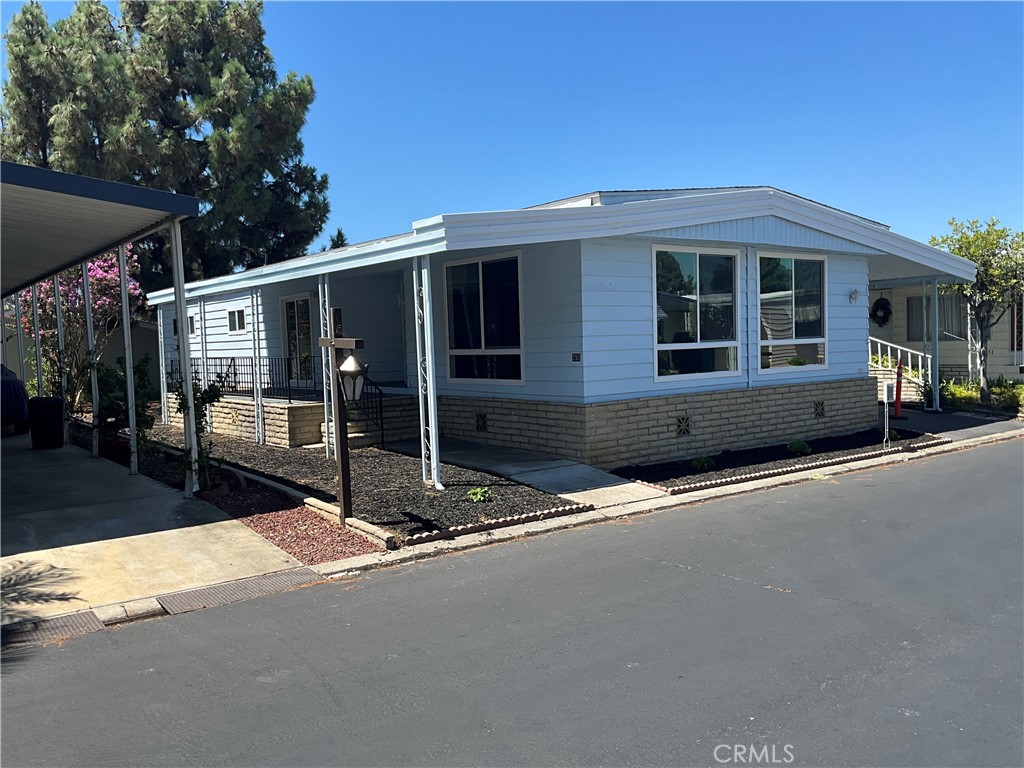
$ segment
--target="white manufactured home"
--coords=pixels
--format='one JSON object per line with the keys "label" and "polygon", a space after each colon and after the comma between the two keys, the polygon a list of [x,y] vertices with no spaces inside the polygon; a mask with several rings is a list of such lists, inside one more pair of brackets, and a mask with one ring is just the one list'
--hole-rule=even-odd
{"label": "white manufactured home", "polygon": [[[412,232],[187,285],[188,328],[174,328],[172,291],[152,293],[148,301],[159,308],[163,360],[175,359],[176,340],[187,333],[196,376],[222,376],[229,395],[214,414],[215,428],[283,445],[320,442],[326,418],[324,371],[317,339],[333,329],[327,308],[339,307],[344,335],[365,339],[359,358],[368,365],[387,434],[420,434],[435,447],[438,434],[541,451],[604,467],[713,454],[721,450],[855,431],[877,423],[876,384],[869,371],[869,290],[909,286],[937,293],[937,284],[974,279],[974,264],[889,231],[888,226],[770,187],[594,192],[522,210],[446,214],[414,222]],[[165,362],[164,411],[168,413],[166,385],[177,373]]]}

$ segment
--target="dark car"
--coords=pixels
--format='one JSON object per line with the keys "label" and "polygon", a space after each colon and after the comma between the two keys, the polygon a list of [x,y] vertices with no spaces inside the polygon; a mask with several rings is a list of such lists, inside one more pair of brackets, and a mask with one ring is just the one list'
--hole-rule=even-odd
{"label": "dark car", "polygon": [[16,434],[23,434],[29,431],[29,419],[28,396],[24,383],[5,365],[0,365],[0,425],[13,427]]}

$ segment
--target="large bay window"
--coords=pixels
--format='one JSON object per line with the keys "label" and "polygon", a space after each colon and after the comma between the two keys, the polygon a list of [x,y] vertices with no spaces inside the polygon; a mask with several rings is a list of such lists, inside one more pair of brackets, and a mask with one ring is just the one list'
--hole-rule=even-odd
{"label": "large bay window", "polygon": [[771,369],[812,365],[826,365],[825,314],[825,274],[824,261],[820,259],[761,255],[759,262],[760,365],[762,369]]}
{"label": "large bay window", "polygon": [[451,264],[445,267],[449,379],[482,379],[522,381],[522,365],[519,261],[517,256]]}
{"label": "large bay window", "polygon": [[654,252],[657,372],[658,377],[694,374],[707,374],[738,371],[736,280],[736,252],[712,249],[672,250],[656,247]]}

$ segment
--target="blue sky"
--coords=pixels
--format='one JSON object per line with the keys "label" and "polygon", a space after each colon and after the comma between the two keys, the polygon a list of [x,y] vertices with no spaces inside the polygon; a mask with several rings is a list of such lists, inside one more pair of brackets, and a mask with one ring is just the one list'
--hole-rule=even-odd
{"label": "blue sky", "polygon": [[[331,218],[320,241],[341,225],[352,242],[408,230],[413,220],[445,212],[515,208],[594,190],[754,184],[771,185],[890,224],[895,231],[921,240],[946,232],[948,218],[998,218],[1015,229],[1024,229],[1024,3],[359,3],[268,2],[264,22],[280,76],[289,70],[312,76],[318,93],[303,134],[307,161],[330,175]],[[4,1],[0,10],[4,29],[21,3]],[[44,3],[51,20],[70,11],[69,3]]]}

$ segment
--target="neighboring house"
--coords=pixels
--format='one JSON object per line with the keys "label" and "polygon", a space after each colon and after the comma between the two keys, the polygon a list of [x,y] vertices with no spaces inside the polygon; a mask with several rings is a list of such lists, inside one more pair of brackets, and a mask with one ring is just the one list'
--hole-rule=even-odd
{"label": "neighboring house", "polygon": [[[930,344],[932,315],[930,295],[919,286],[890,288],[871,292],[870,298],[873,305],[879,299],[887,300],[892,310],[891,320],[881,327],[872,322],[870,329],[872,337],[924,354],[931,354]],[[939,324],[940,380],[955,378],[978,378],[978,342],[966,304],[958,294],[939,294]],[[1002,377],[1020,379],[1024,373],[1024,350],[1021,315],[1024,302],[1018,302],[992,327],[990,341],[989,378]]]}
{"label": "neighboring house", "polygon": [[[444,435],[542,451],[604,467],[713,454],[719,451],[859,430],[877,424],[876,387],[868,366],[869,285],[973,280],[974,264],[889,231],[885,225],[769,187],[592,193],[521,210],[441,215],[414,223],[412,232],[187,285],[189,342],[195,371],[202,376],[223,375],[230,395],[214,413],[215,428],[283,445],[319,442],[324,419],[323,372],[317,338],[330,332],[325,306],[341,307],[344,334],[366,340],[359,355],[382,392],[388,434],[416,434],[433,420]],[[172,291],[159,291],[147,297],[160,311],[164,365],[173,382],[176,354]]]}

